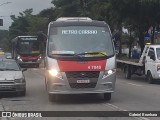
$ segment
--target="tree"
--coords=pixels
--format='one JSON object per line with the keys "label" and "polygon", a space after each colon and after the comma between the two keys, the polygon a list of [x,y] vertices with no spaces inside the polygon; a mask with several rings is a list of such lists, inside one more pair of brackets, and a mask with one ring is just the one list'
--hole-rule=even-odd
{"label": "tree", "polygon": [[29,27],[27,27],[27,32],[28,30],[27,35],[38,35],[36,34],[40,31],[44,31],[46,33],[47,32],[48,22],[48,18],[41,17],[37,16],[31,16],[27,17],[27,19]]}
{"label": "tree", "polygon": [[48,22],[56,20],[57,17],[55,11],[57,10],[55,8],[51,7],[52,8],[45,9],[40,12],[37,16],[41,17],[48,18]]}
{"label": "tree", "polygon": [[76,17],[80,16],[80,12],[81,8],[80,0],[52,0],[53,5],[54,3],[55,8],[55,12],[57,17]]}
{"label": "tree", "polygon": [[11,18],[13,21],[10,27],[9,28],[9,35],[11,39],[13,38],[22,35],[20,36],[25,35],[27,35],[28,32],[27,27],[29,27],[28,20],[27,22],[27,17],[32,16],[33,9],[32,11],[32,9],[28,9],[23,12],[22,13],[20,12],[18,17],[14,16],[16,15],[11,15]]}

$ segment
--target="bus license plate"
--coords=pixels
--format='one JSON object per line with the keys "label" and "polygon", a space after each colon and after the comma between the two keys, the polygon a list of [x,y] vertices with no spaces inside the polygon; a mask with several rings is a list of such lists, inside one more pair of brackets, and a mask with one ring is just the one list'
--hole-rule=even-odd
{"label": "bus license plate", "polygon": [[90,80],[77,80],[77,83],[90,83]]}

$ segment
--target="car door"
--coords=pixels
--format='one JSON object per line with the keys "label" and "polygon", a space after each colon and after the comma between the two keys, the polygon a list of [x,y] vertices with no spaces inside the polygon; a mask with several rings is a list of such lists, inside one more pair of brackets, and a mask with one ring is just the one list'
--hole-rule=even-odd
{"label": "car door", "polygon": [[146,57],[145,64],[145,69],[146,73],[145,71],[146,75],[148,70],[149,71],[150,71],[153,77],[155,72],[156,72],[155,61],[156,55],[155,57],[155,52],[154,48],[150,47],[148,53]]}

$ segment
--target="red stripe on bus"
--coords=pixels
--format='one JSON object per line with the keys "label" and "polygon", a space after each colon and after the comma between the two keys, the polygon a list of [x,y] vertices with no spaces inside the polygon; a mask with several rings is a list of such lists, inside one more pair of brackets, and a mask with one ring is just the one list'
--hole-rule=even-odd
{"label": "red stripe on bus", "polygon": [[74,71],[104,71],[105,69],[107,60],[93,61],[65,61],[57,60],[58,64],[59,67],[61,72]]}

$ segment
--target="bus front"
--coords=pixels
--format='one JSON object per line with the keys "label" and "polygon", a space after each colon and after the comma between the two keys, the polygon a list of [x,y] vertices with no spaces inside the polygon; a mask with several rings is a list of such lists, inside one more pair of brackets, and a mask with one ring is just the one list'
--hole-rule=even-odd
{"label": "bus front", "polygon": [[49,23],[48,36],[46,55],[46,75],[45,80],[47,89],[49,96],[49,100],[52,101],[57,94],[76,94],[99,93],[103,93],[106,100],[111,100],[111,93],[114,92],[116,77],[115,53],[112,39],[111,38],[111,34],[110,30],[108,26],[105,22],[100,21],[84,20],[77,20],[69,21],[63,20],[61,21],[57,21]]}
{"label": "bus front", "polygon": [[40,61],[41,63],[41,57],[42,59],[41,55],[40,42],[38,41],[36,36],[20,36],[19,38],[18,36],[17,48],[17,54],[18,52],[17,59],[18,63],[22,66],[25,66],[34,65],[35,67],[39,67]]}

